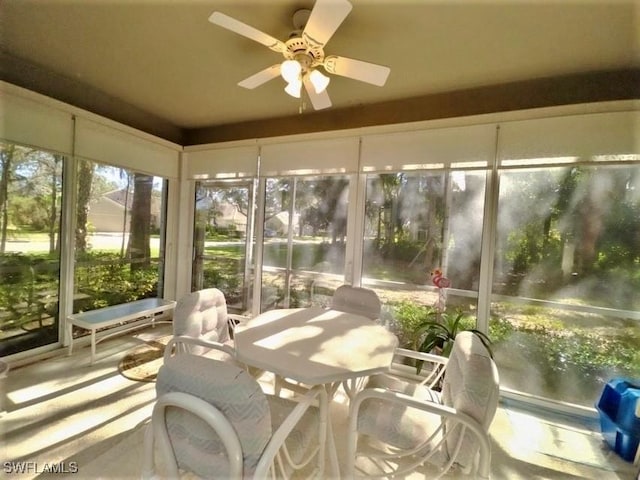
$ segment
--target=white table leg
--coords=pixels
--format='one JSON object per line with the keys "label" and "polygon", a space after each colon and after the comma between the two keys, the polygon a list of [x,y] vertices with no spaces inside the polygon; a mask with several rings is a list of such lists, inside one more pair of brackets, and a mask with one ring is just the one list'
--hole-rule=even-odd
{"label": "white table leg", "polygon": [[327,445],[329,457],[329,463],[331,470],[331,477],[336,479],[340,478],[340,474],[339,465],[335,443],[331,418],[330,413],[327,423]]}
{"label": "white table leg", "polygon": [[95,363],[94,362],[95,357],[96,341],[95,343],[96,337],[96,329],[91,329],[91,364]]}
{"label": "white table leg", "polygon": [[335,393],[336,387],[340,383],[335,383],[333,384],[325,384],[324,387],[327,394],[328,403],[327,408],[327,428],[326,433],[327,437],[326,442],[326,447],[328,450],[328,455],[330,470],[330,478],[334,478],[336,479],[340,478],[340,471],[332,423],[331,408],[332,398]]}

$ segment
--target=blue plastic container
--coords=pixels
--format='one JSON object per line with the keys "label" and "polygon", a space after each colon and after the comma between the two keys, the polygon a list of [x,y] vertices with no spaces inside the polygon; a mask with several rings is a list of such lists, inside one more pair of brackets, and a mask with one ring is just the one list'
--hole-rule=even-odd
{"label": "blue plastic container", "polygon": [[640,388],[628,388],[621,396],[616,422],[622,427],[629,431],[634,435],[640,437]]}
{"label": "blue plastic container", "polygon": [[633,461],[640,442],[640,387],[637,386],[639,382],[634,382],[624,379],[615,379],[606,384],[597,406],[599,412],[601,428],[604,439],[611,448],[626,461]]}

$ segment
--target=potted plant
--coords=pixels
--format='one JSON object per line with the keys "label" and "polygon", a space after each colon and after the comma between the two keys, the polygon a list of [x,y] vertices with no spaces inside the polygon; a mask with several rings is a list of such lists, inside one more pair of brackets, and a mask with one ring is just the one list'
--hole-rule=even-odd
{"label": "potted plant", "polygon": [[[424,307],[413,305],[401,305],[400,310],[405,318],[402,323],[409,338],[410,348],[419,352],[432,353],[448,357],[452,349],[457,334],[461,331],[470,331],[477,335],[493,358],[490,338],[483,332],[474,328],[475,321],[461,310],[457,310],[453,313],[447,310],[446,304],[447,290],[451,285],[451,281],[445,277],[442,269],[438,268],[431,272],[431,281],[437,289],[438,297],[433,307]],[[416,371],[419,375],[423,365],[423,361],[416,361]]]}
{"label": "potted plant", "polygon": [[434,320],[429,316],[419,325],[415,332],[414,340],[415,342],[414,347],[416,351],[431,353],[436,353],[448,357],[450,353],[457,334],[461,331],[470,331],[477,335],[490,353],[492,355],[490,338],[483,332],[474,328],[466,328],[467,322],[462,322],[466,318],[464,312],[458,311],[454,314],[445,311],[440,313],[440,321]]}
{"label": "potted plant", "polygon": [[[462,331],[470,331],[477,335],[488,350],[489,354],[493,357],[493,353],[491,349],[491,340],[485,333],[469,326],[474,324],[472,317],[459,310],[452,312],[444,311],[434,308],[429,308],[421,321],[414,324],[410,334],[411,342],[410,348],[416,351],[440,355],[448,357],[450,354],[457,334]],[[416,373],[420,374],[423,365],[423,361],[416,361]]]}

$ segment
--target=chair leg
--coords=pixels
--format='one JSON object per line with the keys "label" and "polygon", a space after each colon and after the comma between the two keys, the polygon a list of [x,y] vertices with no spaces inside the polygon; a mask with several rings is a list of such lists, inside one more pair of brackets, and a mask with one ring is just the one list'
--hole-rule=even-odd
{"label": "chair leg", "polygon": [[141,477],[144,480],[153,480],[158,478],[155,472],[154,463],[154,441],[153,428],[151,422],[146,426],[143,445],[143,453]]}
{"label": "chair leg", "polygon": [[274,395],[279,397],[282,389],[282,385],[283,381],[281,377],[277,375],[275,375],[274,382]]}

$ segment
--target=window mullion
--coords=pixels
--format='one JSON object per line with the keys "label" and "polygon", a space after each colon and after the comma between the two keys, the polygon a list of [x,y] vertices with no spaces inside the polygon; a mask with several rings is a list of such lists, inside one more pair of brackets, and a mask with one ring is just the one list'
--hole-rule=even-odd
{"label": "window mullion", "polygon": [[497,165],[498,146],[500,129],[497,125],[495,136],[495,150],[491,169],[487,170],[486,177],[485,198],[483,220],[480,271],[479,275],[477,328],[484,332],[488,332],[490,314],[494,264],[495,247],[498,217],[499,185],[499,175]]}
{"label": "window mullion", "polygon": [[[73,313],[73,294],[75,287],[74,282],[76,214],[77,208],[77,161],[73,153],[70,157],[65,157],[63,164],[62,205],[62,212],[60,230],[60,261],[59,314],[59,336],[63,345],[67,345],[69,341],[66,335],[66,322],[67,316]],[[75,141],[71,142],[75,145]]]}

